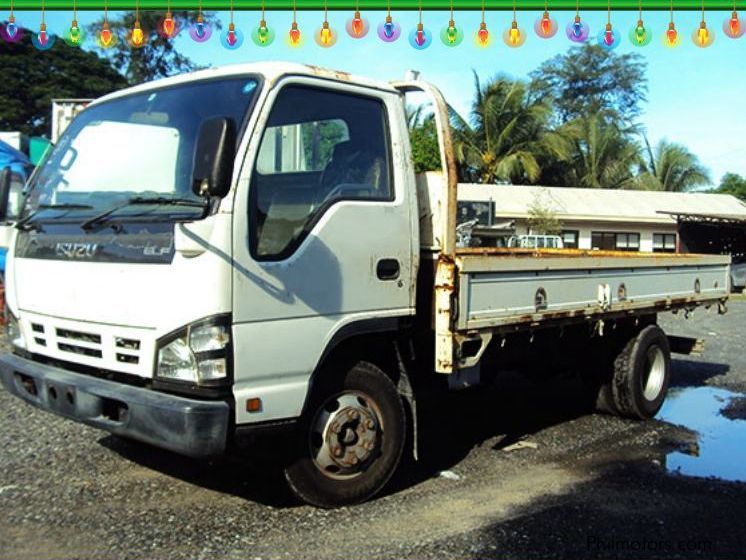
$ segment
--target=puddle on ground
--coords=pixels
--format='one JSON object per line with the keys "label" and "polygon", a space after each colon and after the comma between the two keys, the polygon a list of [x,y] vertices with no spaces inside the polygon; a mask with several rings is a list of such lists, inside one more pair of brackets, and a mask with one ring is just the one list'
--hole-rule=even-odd
{"label": "puddle on ground", "polygon": [[666,461],[668,472],[700,477],[714,477],[725,480],[746,482],[746,420],[729,418],[723,414],[724,409],[743,398],[743,394],[733,392],[723,389],[708,387],[688,387],[690,388],[671,389],[657,419],[686,427],[698,433],[698,445],[693,445],[688,453],[677,451],[668,454]]}

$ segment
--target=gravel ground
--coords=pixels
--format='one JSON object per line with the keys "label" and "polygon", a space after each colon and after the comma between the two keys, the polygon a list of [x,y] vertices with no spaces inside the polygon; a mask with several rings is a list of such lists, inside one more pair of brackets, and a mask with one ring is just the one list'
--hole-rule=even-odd
{"label": "gravel ground", "polygon": [[[641,423],[600,415],[583,415],[574,401],[572,382],[560,381],[538,385],[509,375],[490,389],[456,396],[447,415],[430,415],[425,419],[421,462],[408,466],[379,499],[356,507],[327,511],[297,504],[290,498],[277,471],[237,460],[195,461],[110,435],[33,409],[0,389],[0,558],[132,558],[154,560],[164,558],[566,558],[739,558],[746,549],[746,484],[668,475],[665,464],[668,451],[696,449],[695,433],[658,421]],[[702,336],[708,340],[705,357],[674,362],[674,382],[681,387],[707,384],[743,392],[746,388],[746,355],[743,351],[746,302],[736,301],[725,317],[698,312],[693,318],[667,317],[662,322],[670,333]],[[536,445],[507,452],[516,440]]]}

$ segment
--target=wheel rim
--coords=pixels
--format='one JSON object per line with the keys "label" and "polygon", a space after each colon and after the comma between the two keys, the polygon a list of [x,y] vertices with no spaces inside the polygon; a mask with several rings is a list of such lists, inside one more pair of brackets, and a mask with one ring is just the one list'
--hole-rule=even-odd
{"label": "wheel rim", "polygon": [[664,383],[666,366],[664,353],[659,346],[653,344],[647,351],[645,361],[644,376],[642,380],[643,396],[649,401],[654,401],[660,394]]}
{"label": "wheel rim", "polygon": [[345,392],[329,398],[318,411],[312,423],[309,435],[311,456],[317,469],[326,476],[336,479],[350,479],[361,475],[375,460],[379,455],[383,431],[383,423],[380,410],[374,401],[363,392]]}

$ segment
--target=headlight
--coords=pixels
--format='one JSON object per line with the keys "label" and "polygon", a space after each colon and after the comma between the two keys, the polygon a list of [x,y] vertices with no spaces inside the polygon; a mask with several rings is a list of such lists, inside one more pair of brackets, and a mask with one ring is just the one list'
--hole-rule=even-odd
{"label": "headlight", "polygon": [[6,336],[11,342],[13,346],[22,349],[26,349],[26,343],[18,320],[6,306],[6,312],[5,316],[6,326]]}
{"label": "headlight", "polygon": [[223,325],[208,325],[199,325],[190,329],[189,338],[189,345],[194,352],[205,352],[225,349],[230,340],[230,336],[227,327]]}
{"label": "headlight", "polygon": [[186,327],[183,331],[170,336],[158,352],[156,378],[200,384],[213,385],[223,382],[229,378],[230,328],[230,316],[221,316]]}
{"label": "headlight", "polygon": [[157,376],[165,378],[187,381],[197,381],[197,362],[193,353],[187,344],[185,338],[177,338],[163,348],[159,350],[158,359],[158,367]]}

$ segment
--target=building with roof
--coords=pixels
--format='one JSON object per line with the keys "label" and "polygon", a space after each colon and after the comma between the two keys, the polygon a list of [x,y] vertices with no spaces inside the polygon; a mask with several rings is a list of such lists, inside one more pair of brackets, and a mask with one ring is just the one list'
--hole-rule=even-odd
{"label": "building with roof", "polygon": [[[680,247],[679,220],[699,217],[700,221],[746,225],[746,204],[731,195],[698,192],[678,193],[651,191],[617,190],[508,185],[459,184],[459,204],[462,217],[473,216],[475,206],[480,220],[479,229],[488,237],[499,240],[499,230],[518,235],[531,233],[529,223],[532,206],[551,212],[560,221],[564,246],[583,249],[625,250],[649,252],[674,252]],[[490,208],[488,219],[485,211]]]}

